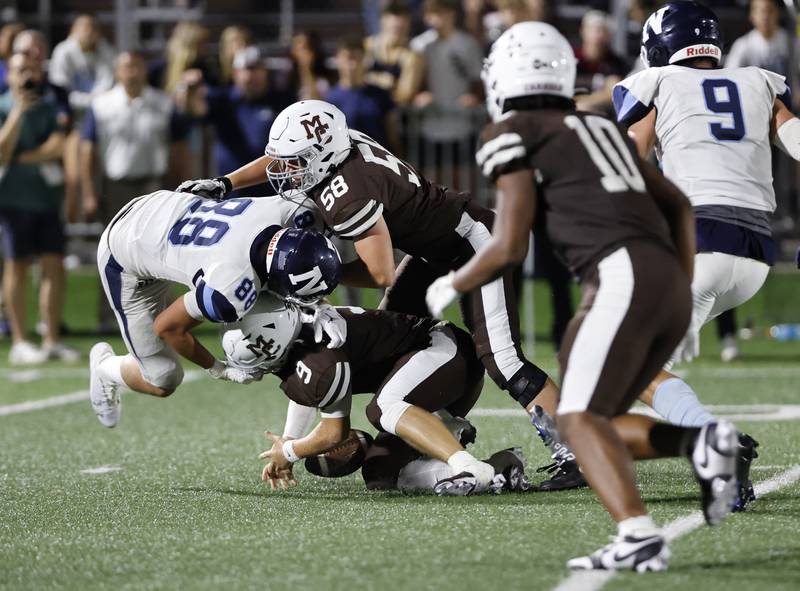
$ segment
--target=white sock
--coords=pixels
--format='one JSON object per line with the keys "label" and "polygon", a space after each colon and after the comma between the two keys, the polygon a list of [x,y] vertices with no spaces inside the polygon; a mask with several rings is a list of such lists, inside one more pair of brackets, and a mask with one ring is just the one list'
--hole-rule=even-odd
{"label": "white sock", "polygon": [[118,385],[126,385],[121,374],[121,366],[123,361],[128,355],[122,356],[112,356],[102,361],[98,366],[98,372],[103,379],[109,380]]}
{"label": "white sock", "polygon": [[655,391],[653,399],[653,409],[669,422],[675,425],[687,427],[700,427],[717,420],[698,399],[696,394],[689,385],[682,380],[674,377],[666,380],[659,384]]}
{"label": "white sock", "polygon": [[422,457],[411,462],[402,468],[398,475],[397,484],[398,489],[403,491],[426,490],[431,491],[436,483],[442,479],[451,477],[455,475],[455,471],[447,463],[428,457]]}
{"label": "white sock", "polygon": [[625,536],[630,535],[639,538],[655,535],[660,533],[658,529],[649,515],[643,515],[626,519],[618,523],[618,532],[620,536]]}

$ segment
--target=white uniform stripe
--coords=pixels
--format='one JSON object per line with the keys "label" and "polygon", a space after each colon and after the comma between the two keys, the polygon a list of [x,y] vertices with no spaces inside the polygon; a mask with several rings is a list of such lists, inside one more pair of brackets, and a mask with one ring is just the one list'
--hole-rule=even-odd
{"label": "white uniform stripe", "polygon": [[383,208],[383,204],[379,204],[376,210],[363,224],[352,230],[343,231],[337,233],[340,237],[349,238],[355,238],[373,226],[378,221],[382,214]]}
{"label": "white uniform stripe", "polygon": [[343,375],[342,379],[341,384],[335,397],[329,404],[334,404],[342,400],[349,390],[350,386],[350,374],[351,372],[349,363],[346,362],[342,364],[343,366]]}
{"label": "white uniform stripe", "polygon": [[378,394],[377,403],[382,413],[381,424],[389,432],[394,433],[394,427],[408,406],[404,401],[405,397],[441,367],[452,360],[457,355],[457,346],[449,330],[432,330],[431,335],[431,345],[415,354],[385,383]]}
{"label": "white uniform stripe", "polygon": [[521,158],[525,156],[526,152],[522,145],[517,146],[504,149],[493,154],[483,165],[482,171],[485,176],[490,176],[492,173],[495,167],[508,162],[517,158]]}
{"label": "white uniform stripe", "polygon": [[374,199],[370,199],[365,206],[352,216],[345,221],[332,227],[334,231],[338,232],[359,222],[359,221],[370,213],[374,207],[376,203]]}
{"label": "white uniform stripe", "polygon": [[598,265],[599,275],[599,286],[592,307],[586,315],[578,331],[569,356],[566,374],[563,379],[560,403],[557,412],[561,414],[585,411],[594,395],[600,376],[605,365],[610,348],[629,309],[635,285],[633,269],[627,249],[623,247],[604,258]]}
{"label": "white uniform stripe", "polygon": [[335,374],[330,387],[327,393],[318,406],[321,408],[323,408],[328,405],[333,398],[337,393],[340,385],[342,373],[342,363],[340,362],[335,365]]}
{"label": "white uniform stripe", "polygon": [[516,133],[504,133],[485,143],[476,153],[476,162],[481,165],[496,151],[502,148],[517,144],[522,144],[522,139],[520,135]]}
{"label": "white uniform stripe", "polygon": [[[499,278],[480,287],[483,310],[490,346],[496,366],[507,381],[524,365],[517,355],[512,336],[507,310],[503,280]],[[472,219],[468,214],[464,213],[456,230],[459,235],[467,239],[471,246],[477,253],[491,237],[491,233],[485,225]]]}

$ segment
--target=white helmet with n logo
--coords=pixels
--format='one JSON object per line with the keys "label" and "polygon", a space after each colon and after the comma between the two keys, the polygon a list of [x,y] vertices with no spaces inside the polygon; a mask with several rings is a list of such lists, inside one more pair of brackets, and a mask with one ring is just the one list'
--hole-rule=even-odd
{"label": "white helmet with n logo", "polygon": [[265,154],[274,159],[267,168],[267,175],[273,188],[283,197],[288,198],[293,190],[305,191],[311,189],[327,177],[348,155],[351,145],[346,119],[343,113],[334,105],[318,100],[306,100],[297,102],[283,110],[276,118],[271,127]]}

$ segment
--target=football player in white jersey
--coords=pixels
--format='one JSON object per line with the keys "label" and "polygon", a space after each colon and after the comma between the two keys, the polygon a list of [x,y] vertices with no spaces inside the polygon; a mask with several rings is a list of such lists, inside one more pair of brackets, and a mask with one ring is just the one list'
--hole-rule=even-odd
{"label": "football player in white jersey", "polygon": [[[676,425],[701,426],[715,420],[686,383],[667,371],[675,361],[690,360],[699,354],[699,331],[706,322],[750,299],[763,285],[776,252],[770,229],[770,216],[775,209],[770,141],[795,159],[800,161],[800,121],[789,111],[789,90],[782,76],[756,67],[720,68],[722,37],[715,13],[695,1],[669,2],[650,16],[643,29],[641,60],[649,67],[615,85],[613,96],[618,122],[627,126],[641,157],[647,158],[654,146],[665,176],[674,182],[690,199],[696,220],[697,251],[694,268],[692,321],[686,337],[645,395],[655,410]],[[740,498],[738,506],[742,509],[748,498]],[[744,439],[746,448],[755,444],[752,440]]]}
{"label": "football player in white jersey", "polygon": [[[306,296],[308,302],[331,293],[338,281],[339,261],[337,252],[328,239],[317,232],[290,229],[293,225],[311,229],[318,223],[313,206],[300,205],[277,197],[231,199],[220,204],[186,193],[159,191],[135,199],[113,219],[103,234],[98,247],[98,265],[105,294],[116,315],[128,355],[115,355],[109,343],[96,343],[90,354],[92,407],[103,426],[115,427],[120,415],[119,386],[159,397],[169,396],[183,380],[181,356],[206,369],[213,378],[248,384],[255,377],[216,359],[189,331],[204,321],[231,322],[242,318],[251,308],[263,289],[284,295]],[[188,286],[188,294],[171,301],[171,282]],[[287,293],[283,283],[287,277],[297,279],[292,294]],[[309,250],[319,251],[313,258],[307,256]]]}

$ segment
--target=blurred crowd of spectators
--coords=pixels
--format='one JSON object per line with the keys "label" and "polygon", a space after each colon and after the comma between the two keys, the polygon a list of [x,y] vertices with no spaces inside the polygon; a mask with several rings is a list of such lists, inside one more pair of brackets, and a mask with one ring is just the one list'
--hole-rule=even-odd
{"label": "blurred crowd of spectators", "polygon": [[[482,112],[481,61],[493,41],[511,24],[529,19],[557,23],[551,4],[545,0],[394,0],[365,2],[365,37],[348,32],[324,45],[314,31],[295,32],[281,68],[259,50],[259,42],[245,25],[227,26],[215,42],[204,24],[182,21],[175,26],[163,56],[149,56],[135,50],[116,53],[92,15],[78,16],[68,36],[51,50],[47,37],[16,22],[0,29],[0,229],[3,257],[3,308],[13,342],[11,362],[34,363],[49,359],[76,360],[77,353],[61,344],[59,336],[64,294],[65,221],[98,221],[105,224],[133,197],[161,187],[171,187],[192,176],[225,174],[263,154],[267,132],[277,112],[298,99],[326,99],[341,108],[351,125],[405,155],[409,130],[399,125],[398,108],[418,113],[418,140],[428,146],[419,152],[437,161],[453,145],[474,141],[476,112]],[[634,40],[629,56],[612,52],[613,23],[607,13],[594,9],[583,14],[575,46],[578,63],[579,108],[610,114],[612,86],[637,67]],[[797,62],[792,35],[780,26],[781,4],[772,0],[751,0],[749,10],[753,30],[733,43],[726,62],[732,65],[756,65],[777,71],[797,83]],[[25,292],[30,264],[38,259],[41,267],[39,286],[41,347],[32,344],[25,321]],[[536,261],[554,283],[554,293],[568,293],[569,276],[551,260]],[[628,26],[635,39],[653,2],[632,2]],[[561,302],[553,332],[557,342],[572,311]],[[98,322],[101,330],[113,329],[113,314],[101,305]],[[197,158],[196,144],[212,141],[211,158]],[[241,191],[245,195],[268,194],[270,189],[264,185]]]}

